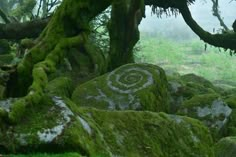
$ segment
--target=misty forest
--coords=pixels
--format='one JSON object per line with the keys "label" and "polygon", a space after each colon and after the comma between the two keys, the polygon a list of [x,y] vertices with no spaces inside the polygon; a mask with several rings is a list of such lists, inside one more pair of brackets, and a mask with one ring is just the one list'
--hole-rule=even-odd
{"label": "misty forest", "polygon": [[0,157],[236,157],[236,4],[236,0],[84,0],[0,0]]}

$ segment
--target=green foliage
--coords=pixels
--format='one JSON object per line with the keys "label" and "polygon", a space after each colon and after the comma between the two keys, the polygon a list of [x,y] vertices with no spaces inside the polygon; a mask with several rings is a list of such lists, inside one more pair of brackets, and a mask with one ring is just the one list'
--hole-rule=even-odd
{"label": "green foliage", "polygon": [[[44,18],[50,16],[54,11],[57,6],[61,4],[61,0],[37,0],[1,0],[0,3],[0,8],[8,17],[10,22],[23,21],[27,21],[31,20],[35,18]],[[0,20],[1,22],[1,17]],[[38,5],[37,3],[38,1]]]}
{"label": "green foliage", "polygon": [[17,17],[18,20],[23,20],[23,21],[27,20],[27,17],[31,17],[33,10],[37,2],[35,1],[37,0],[25,0],[19,3],[18,4],[15,9],[11,10],[11,15],[14,15],[12,16]]}
{"label": "green foliage", "polygon": [[109,44],[110,40],[109,37],[108,30],[107,26],[110,19],[110,13],[111,9],[110,7],[104,11],[99,15],[93,19],[90,23],[90,26],[92,30],[92,32],[90,36],[90,39],[104,52],[108,52],[109,50]]}
{"label": "green foliage", "polygon": [[204,43],[198,40],[192,40],[184,42],[176,42],[167,39],[161,36],[155,37],[149,37],[144,34],[141,38],[141,51],[135,53],[136,62],[144,62],[149,63],[156,64],[162,67],[166,70],[171,70],[180,72],[181,74],[192,73],[202,76],[211,81],[222,80],[230,82],[234,82],[236,79],[236,68],[235,70],[236,62],[236,56],[231,56],[225,51],[221,52],[218,48],[207,46],[205,51],[205,47]]}

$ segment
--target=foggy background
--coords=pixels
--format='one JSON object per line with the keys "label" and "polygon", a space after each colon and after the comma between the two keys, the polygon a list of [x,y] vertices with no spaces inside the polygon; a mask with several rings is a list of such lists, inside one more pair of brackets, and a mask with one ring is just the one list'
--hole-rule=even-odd
{"label": "foggy background", "polygon": [[[181,15],[176,16],[178,17],[172,16],[166,17],[166,15],[162,15],[162,18],[157,18],[155,14],[151,15],[151,8],[147,6],[146,7],[146,18],[144,18],[139,26],[140,32],[152,36],[162,35],[169,38],[176,40],[188,40],[194,38],[198,38],[187,25],[184,21]],[[219,23],[219,22],[216,17],[212,15],[212,2],[210,1],[205,2],[200,0],[199,0],[190,6],[190,7],[193,18],[196,20],[201,27],[210,32],[213,32],[213,28],[216,31],[222,28]],[[229,2],[231,1],[229,0],[219,0],[219,9],[221,12],[221,17],[225,19],[224,20],[225,24],[227,25],[229,29],[232,29],[232,24],[236,18],[236,1]]]}

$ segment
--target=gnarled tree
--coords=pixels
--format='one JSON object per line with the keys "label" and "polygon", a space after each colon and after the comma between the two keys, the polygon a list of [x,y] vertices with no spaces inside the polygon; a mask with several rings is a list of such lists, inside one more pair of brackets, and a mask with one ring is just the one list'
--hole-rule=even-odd
{"label": "gnarled tree", "polygon": [[[100,0],[99,2],[95,0],[64,0],[40,35],[36,41],[36,45],[27,53],[23,59],[17,66],[14,72],[11,73],[7,88],[7,97],[15,97],[17,98],[10,107],[9,111],[0,107],[0,117],[1,131],[15,125],[19,122],[23,121],[29,108],[40,106],[40,105],[48,94],[46,89],[48,82],[59,76],[64,76],[71,77],[74,84],[78,84],[115,68],[119,66],[133,61],[133,57],[132,50],[134,46],[139,39],[139,35],[138,26],[144,14],[144,5],[151,5],[154,9],[155,13],[159,13],[158,7],[165,12],[169,11],[181,13],[185,21],[196,34],[203,40],[209,44],[227,49],[236,50],[236,33],[220,34],[212,34],[203,30],[193,19],[189,10],[188,5],[195,0],[117,0]],[[90,21],[110,6],[112,6],[111,19],[108,25],[110,40],[110,49],[106,57],[97,46],[94,44],[90,38],[91,29],[89,25]],[[0,33],[5,32],[4,28]],[[64,63],[65,67],[60,66]]]}

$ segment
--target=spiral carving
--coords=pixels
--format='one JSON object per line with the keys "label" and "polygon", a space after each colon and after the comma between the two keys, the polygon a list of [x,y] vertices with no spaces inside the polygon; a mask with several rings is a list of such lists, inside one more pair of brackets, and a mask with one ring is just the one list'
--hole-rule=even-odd
{"label": "spiral carving", "polygon": [[107,77],[107,79],[108,87],[114,91],[125,94],[134,93],[154,83],[152,73],[145,69],[140,66],[134,66],[134,64],[129,64],[124,66],[123,66],[111,72]]}

